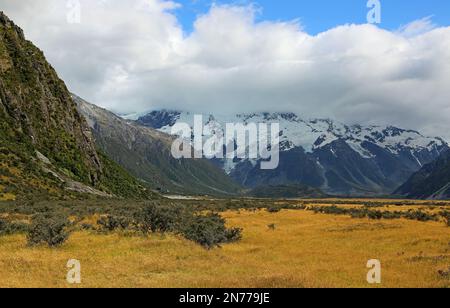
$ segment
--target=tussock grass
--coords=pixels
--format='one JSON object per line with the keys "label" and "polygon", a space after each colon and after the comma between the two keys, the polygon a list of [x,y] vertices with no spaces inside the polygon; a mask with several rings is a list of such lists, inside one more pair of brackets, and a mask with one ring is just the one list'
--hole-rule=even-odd
{"label": "tussock grass", "polygon": [[[88,231],[77,231],[61,248],[51,249],[45,247],[27,248],[25,235],[0,236],[0,287],[70,287],[65,280],[67,259],[79,259],[82,266],[82,287],[333,287],[374,287],[366,283],[366,264],[369,259],[379,259],[382,264],[382,287],[450,287],[449,277],[438,273],[448,270],[450,251],[450,229],[441,222],[421,222],[403,219],[377,221],[325,214],[315,214],[311,211],[295,210],[283,210],[274,214],[262,209],[254,210],[227,211],[221,214],[227,221],[229,227],[240,227],[244,229],[242,241],[225,245],[220,249],[206,250],[192,242],[173,235],[128,236],[119,232],[104,235]],[[270,224],[276,224],[276,230],[267,229]]]}

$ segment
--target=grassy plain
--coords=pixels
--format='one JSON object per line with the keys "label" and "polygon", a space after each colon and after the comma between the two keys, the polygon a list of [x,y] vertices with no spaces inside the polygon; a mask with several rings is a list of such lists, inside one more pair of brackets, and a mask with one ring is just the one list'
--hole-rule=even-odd
{"label": "grassy plain", "polygon": [[[71,259],[80,260],[82,269],[82,283],[79,287],[286,287],[428,287],[450,288],[450,277],[439,273],[450,271],[450,228],[440,221],[422,222],[404,219],[386,220],[372,220],[325,214],[316,214],[311,211],[288,209],[273,214],[261,208],[257,210],[229,210],[222,213],[230,226],[243,228],[243,239],[239,242],[211,250],[207,250],[178,236],[156,234],[145,237],[120,232],[104,235],[91,231],[76,231],[62,247],[53,249],[45,247],[27,248],[25,235],[0,236],[0,287],[74,287],[65,281],[67,260]],[[379,259],[382,265],[382,285],[369,285],[366,280],[367,271],[366,264],[369,259]],[[408,203],[404,208],[396,204],[395,210],[407,210],[415,206]],[[342,206],[358,206],[339,201]],[[387,205],[388,210],[395,205]]]}

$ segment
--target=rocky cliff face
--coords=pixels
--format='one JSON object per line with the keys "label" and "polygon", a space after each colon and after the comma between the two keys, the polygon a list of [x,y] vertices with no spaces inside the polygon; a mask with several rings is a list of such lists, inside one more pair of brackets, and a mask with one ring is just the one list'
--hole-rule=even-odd
{"label": "rocky cliff face", "polygon": [[101,176],[101,165],[91,137],[90,129],[82,117],[80,117],[65,85],[58,77],[55,71],[47,62],[42,52],[30,42],[26,40],[22,30],[0,12],[0,116],[3,123],[2,132],[2,137],[10,142],[21,141],[33,147],[40,152],[56,165],[64,169],[85,183],[96,184]]}

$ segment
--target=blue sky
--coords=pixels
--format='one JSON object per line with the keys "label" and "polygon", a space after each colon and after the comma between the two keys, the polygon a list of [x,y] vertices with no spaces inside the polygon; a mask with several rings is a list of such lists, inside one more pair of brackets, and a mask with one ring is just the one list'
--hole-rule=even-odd
{"label": "blue sky", "polygon": [[[197,16],[207,12],[212,3],[220,4],[247,5],[253,3],[262,10],[257,20],[263,20],[284,21],[288,20],[299,19],[305,31],[311,34],[316,34],[327,30],[339,25],[350,23],[354,23],[361,24],[366,22],[367,8],[367,0],[257,0],[253,1],[245,0],[218,0],[214,1],[208,0],[180,0],[176,1],[184,6],[175,13],[183,26],[186,32],[190,32]],[[401,26],[415,20],[430,16],[432,17],[433,22],[439,26],[450,26],[450,1],[446,0],[429,0],[425,1],[415,0],[381,0],[382,8],[382,23],[380,27],[391,30],[397,29]]]}

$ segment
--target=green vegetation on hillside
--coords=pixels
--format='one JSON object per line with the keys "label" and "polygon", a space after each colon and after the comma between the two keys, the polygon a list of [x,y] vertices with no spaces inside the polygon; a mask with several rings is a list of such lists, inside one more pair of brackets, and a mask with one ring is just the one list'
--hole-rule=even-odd
{"label": "green vegetation on hillside", "polygon": [[42,52],[24,39],[16,29],[3,25],[0,29],[0,44],[3,50],[1,61],[10,65],[4,65],[1,73],[0,94],[2,107],[0,115],[2,122],[2,141],[24,145],[29,154],[33,155],[34,150],[38,150],[51,160],[56,166],[66,170],[82,182],[90,182],[97,171],[88,157],[83,148],[85,141],[82,132],[83,127],[74,105],[63,82],[57,77],[56,73],[46,61]]}
{"label": "green vegetation on hillside", "polygon": [[[142,185],[125,171],[103,155],[98,153],[92,138],[92,134],[85,120],[79,113],[65,84],[46,60],[42,51],[26,40],[21,30],[0,11],[0,200],[14,199],[28,195],[42,195],[54,198],[61,198],[66,195],[75,196],[78,187],[82,187],[81,191],[89,191],[83,185],[89,186],[120,197],[147,198],[155,195],[146,191]],[[66,191],[66,185],[71,185],[70,192]]]}
{"label": "green vegetation on hillside", "polygon": [[98,185],[98,188],[105,191],[124,198],[133,199],[146,199],[150,198],[154,199],[159,197],[154,193],[145,188],[137,179],[132,176],[125,170],[102,153],[99,152],[100,159],[103,167],[104,172]]}

